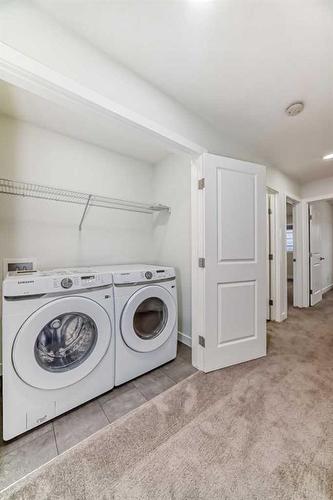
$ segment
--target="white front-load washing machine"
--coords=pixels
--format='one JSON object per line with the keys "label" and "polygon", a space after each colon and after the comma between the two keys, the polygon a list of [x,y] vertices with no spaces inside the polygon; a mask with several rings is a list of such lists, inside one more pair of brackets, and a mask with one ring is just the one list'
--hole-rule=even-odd
{"label": "white front-load washing machine", "polygon": [[115,309],[116,341],[115,370],[115,385],[119,385],[174,359],[177,353],[177,295],[175,270],[169,267],[140,265],[129,265],[127,266],[113,266],[109,268],[113,274]]}
{"label": "white front-load washing machine", "polygon": [[113,388],[114,384],[114,336],[113,332],[114,314],[112,276],[110,272],[85,269],[84,273],[71,270],[64,270],[21,274],[9,273],[3,284],[3,439],[8,440],[65,412]]}

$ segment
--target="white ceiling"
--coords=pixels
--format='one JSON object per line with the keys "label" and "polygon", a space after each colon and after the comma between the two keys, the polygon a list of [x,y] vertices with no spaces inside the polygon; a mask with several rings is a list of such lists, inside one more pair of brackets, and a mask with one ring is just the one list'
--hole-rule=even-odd
{"label": "white ceiling", "polygon": [[[276,166],[298,180],[305,181],[333,175],[333,161],[325,162],[320,158],[333,150],[333,1],[329,0],[164,0],[155,1],[139,0],[98,2],[91,0],[36,0],[35,3],[77,34],[150,82],[194,112],[211,122],[220,132],[240,145],[239,151],[246,151],[246,159]],[[294,118],[287,117],[283,110],[294,100],[305,100],[304,113]],[[237,156],[237,147],[225,152]]]}
{"label": "white ceiling", "polygon": [[61,106],[8,83],[0,80],[0,114],[28,122],[64,135],[93,144],[129,157],[150,163],[156,163],[168,156],[172,150],[167,148],[158,138],[147,132],[141,130],[134,126],[132,127],[116,118],[112,119],[101,114],[91,112],[88,121],[84,112],[77,109]]}

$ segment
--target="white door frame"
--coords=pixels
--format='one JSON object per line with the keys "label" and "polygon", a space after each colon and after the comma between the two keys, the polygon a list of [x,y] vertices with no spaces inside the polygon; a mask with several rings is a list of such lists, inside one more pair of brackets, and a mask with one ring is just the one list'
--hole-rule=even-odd
{"label": "white door frame", "polygon": [[286,242],[286,205],[287,199],[293,202],[294,206],[294,237],[295,249],[294,256],[296,259],[295,267],[294,292],[294,307],[303,307],[303,297],[302,293],[303,281],[303,257],[302,204],[300,198],[292,194],[274,190],[268,186],[267,188],[269,193],[273,194],[274,206],[273,210],[275,213],[271,221],[274,226],[273,231],[274,237],[275,253],[273,256],[275,259],[274,273],[272,283],[272,294],[275,298],[275,304],[271,311],[271,320],[279,322],[284,321],[287,317],[287,265]]}
{"label": "white door frame", "polygon": [[267,188],[267,194],[271,196],[271,203],[270,226],[269,231],[268,240],[270,240],[270,250],[268,247],[265,252],[272,255],[272,260],[270,260],[269,272],[270,288],[270,296],[272,303],[270,306],[270,321],[276,321],[277,315],[277,287],[278,277],[277,270],[278,272],[277,259],[277,226],[276,222],[277,212],[277,192],[270,188]]}
{"label": "white door frame", "polygon": [[303,307],[310,307],[309,298],[310,282],[309,275],[310,271],[309,264],[309,218],[308,213],[309,201],[302,200],[301,204],[302,208],[302,220],[303,242],[302,267],[303,284],[302,295],[302,299]]}
{"label": "white door frame", "polygon": [[192,160],[191,167],[191,226],[192,270],[192,285],[191,289],[192,299],[192,363],[198,370],[204,370],[204,350],[199,348],[199,337],[205,328],[205,299],[204,295],[205,287],[205,275],[202,269],[198,267],[199,258],[205,256],[204,233],[204,219],[202,215],[204,212],[204,201],[203,190],[199,189],[199,180],[203,178],[203,158],[200,156]]}
{"label": "white door frame", "polygon": [[295,244],[294,258],[296,258],[296,261],[294,265],[294,307],[300,308],[304,307],[303,298],[304,277],[303,268],[304,239],[303,220],[303,204],[299,198],[294,206],[293,218],[294,228],[294,246]]}
{"label": "white door frame", "polygon": [[294,288],[293,303],[294,307],[302,307],[302,253],[302,225],[300,224],[301,210],[301,203],[299,198],[292,195],[286,194],[280,198],[284,205],[281,209],[281,244],[280,248],[281,254],[280,290],[281,303],[280,316],[280,322],[286,319],[288,315],[287,282],[287,263],[286,240],[286,207],[287,201],[293,205],[293,226],[294,248],[294,253],[293,258],[297,259],[294,265],[294,277],[293,290]]}
{"label": "white door frame", "polygon": [[[301,234],[301,229],[302,225],[300,221],[301,211],[301,204],[299,198],[298,200],[289,196],[286,196],[286,203],[290,203],[293,207],[293,242],[294,246],[293,255],[293,259],[295,259],[293,266],[293,307],[302,307],[302,256],[301,247],[302,243]],[[286,275],[286,283],[288,278],[287,273],[287,258],[286,245],[285,243]],[[288,302],[286,305],[286,310],[288,310]],[[286,291],[286,298],[287,296],[287,289]]]}
{"label": "white door frame", "polygon": [[309,299],[310,295],[310,285],[309,248],[309,216],[308,207],[311,202],[319,201],[332,200],[333,198],[333,193],[329,194],[314,197],[310,197],[302,200],[301,205],[302,241],[303,239],[302,250],[303,248],[302,257],[302,273],[303,281],[301,298],[302,298],[302,307],[310,307],[310,303]]}

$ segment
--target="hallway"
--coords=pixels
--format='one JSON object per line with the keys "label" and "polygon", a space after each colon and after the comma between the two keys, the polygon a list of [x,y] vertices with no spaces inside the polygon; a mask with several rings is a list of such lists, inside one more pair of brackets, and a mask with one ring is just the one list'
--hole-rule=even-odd
{"label": "hallway", "polygon": [[[282,323],[272,322],[267,322],[268,344],[268,356],[272,356],[278,353],[304,357],[316,363],[321,356],[326,357],[330,352],[333,357],[333,290],[323,295],[323,300],[318,304],[312,307],[306,308],[294,308],[291,301],[288,300],[288,319]],[[288,299],[292,294],[292,288],[288,285]]]}
{"label": "hallway", "polygon": [[287,299],[288,309],[293,308],[293,280],[288,280],[287,283]]}

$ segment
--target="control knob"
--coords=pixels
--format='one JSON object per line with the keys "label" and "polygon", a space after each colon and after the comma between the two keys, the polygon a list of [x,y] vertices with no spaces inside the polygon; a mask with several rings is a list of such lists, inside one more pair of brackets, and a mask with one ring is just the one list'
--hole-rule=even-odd
{"label": "control knob", "polygon": [[68,289],[72,287],[73,283],[72,279],[68,278],[63,278],[61,282],[61,286],[66,289]]}

